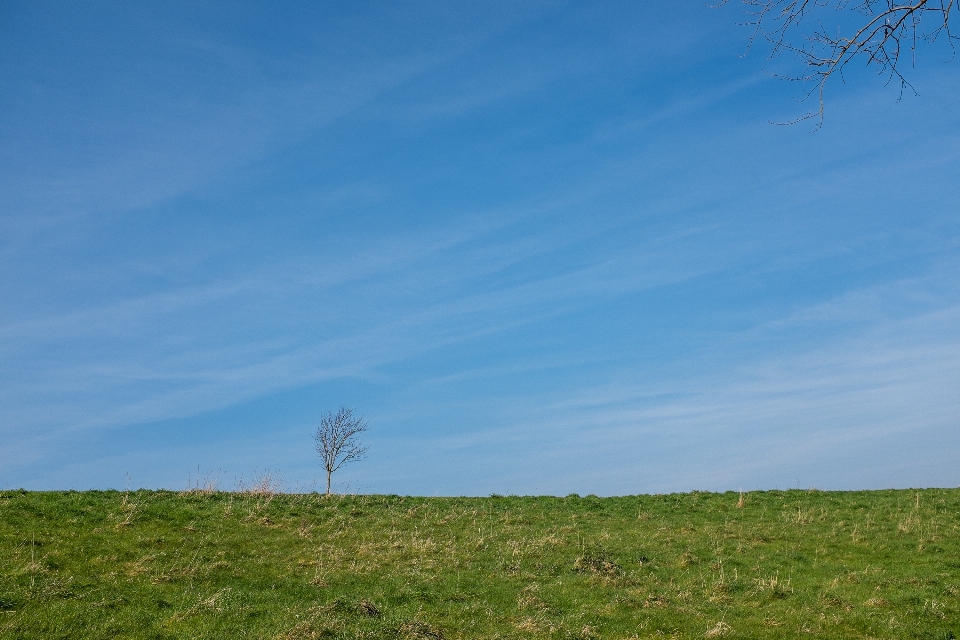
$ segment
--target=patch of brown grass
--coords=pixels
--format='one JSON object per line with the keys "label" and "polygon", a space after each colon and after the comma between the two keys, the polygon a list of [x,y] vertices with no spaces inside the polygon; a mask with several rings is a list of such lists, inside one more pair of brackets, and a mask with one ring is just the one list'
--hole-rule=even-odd
{"label": "patch of brown grass", "polygon": [[713,627],[705,632],[704,637],[707,638],[717,638],[726,636],[732,633],[733,629],[727,623],[720,621]]}

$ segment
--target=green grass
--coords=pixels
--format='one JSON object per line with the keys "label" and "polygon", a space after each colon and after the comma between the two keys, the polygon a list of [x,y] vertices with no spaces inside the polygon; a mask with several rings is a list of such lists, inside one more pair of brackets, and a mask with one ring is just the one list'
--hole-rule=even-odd
{"label": "green grass", "polygon": [[960,491],[797,492],[703,493],[610,498],[566,497],[417,498],[389,496],[262,495],[219,492],[0,492],[0,638],[624,638],[952,638],[960,632]]}

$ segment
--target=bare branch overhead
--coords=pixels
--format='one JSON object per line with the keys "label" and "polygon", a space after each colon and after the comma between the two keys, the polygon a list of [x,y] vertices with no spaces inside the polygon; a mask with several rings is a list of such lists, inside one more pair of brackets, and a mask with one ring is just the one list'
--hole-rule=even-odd
{"label": "bare branch overhead", "polygon": [[[752,48],[759,39],[770,46],[770,58],[776,58],[785,52],[793,54],[805,67],[805,71],[795,75],[774,73],[777,77],[809,84],[805,98],[816,95],[818,108],[786,124],[817,118],[819,127],[823,122],[825,85],[832,76],[839,75],[842,81],[844,69],[856,59],[864,60],[864,65],[887,77],[887,82],[898,81],[901,91],[913,88],[902,71],[904,56],[909,54],[912,67],[918,45],[933,43],[942,38],[953,48],[958,37],[950,29],[950,18],[960,5],[960,0],[914,0],[908,3],[889,0],[740,0],[746,7],[747,23],[754,29],[749,41]],[[845,26],[849,20],[846,12],[855,12],[859,16],[849,29]],[[840,20],[826,20],[826,12],[832,10]],[[836,31],[824,24],[837,24]]]}

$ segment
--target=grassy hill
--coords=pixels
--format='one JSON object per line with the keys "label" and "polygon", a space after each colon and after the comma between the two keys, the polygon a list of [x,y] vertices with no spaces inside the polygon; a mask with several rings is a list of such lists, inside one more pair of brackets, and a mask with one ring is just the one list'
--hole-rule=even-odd
{"label": "grassy hill", "polygon": [[392,496],[341,496],[209,492],[0,492],[0,638],[519,638],[953,638],[960,633],[960,490],[812,492],[798,490],[723,494],[699,493],[608,498],[568,497],[415,498]]}

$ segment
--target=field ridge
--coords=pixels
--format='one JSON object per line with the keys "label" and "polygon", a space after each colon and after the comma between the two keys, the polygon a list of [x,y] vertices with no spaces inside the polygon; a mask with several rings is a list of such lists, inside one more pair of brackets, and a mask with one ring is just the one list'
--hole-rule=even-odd
{"label": "field ridge", "polygon": [[377,495],[283,494],[266,487],[242,492],[202,491],[0,491],[0,638],[464,638],[912,638],[945,639],[960,636],[960,488],[833,492],[800,490],[624,496],[437,498]]}

